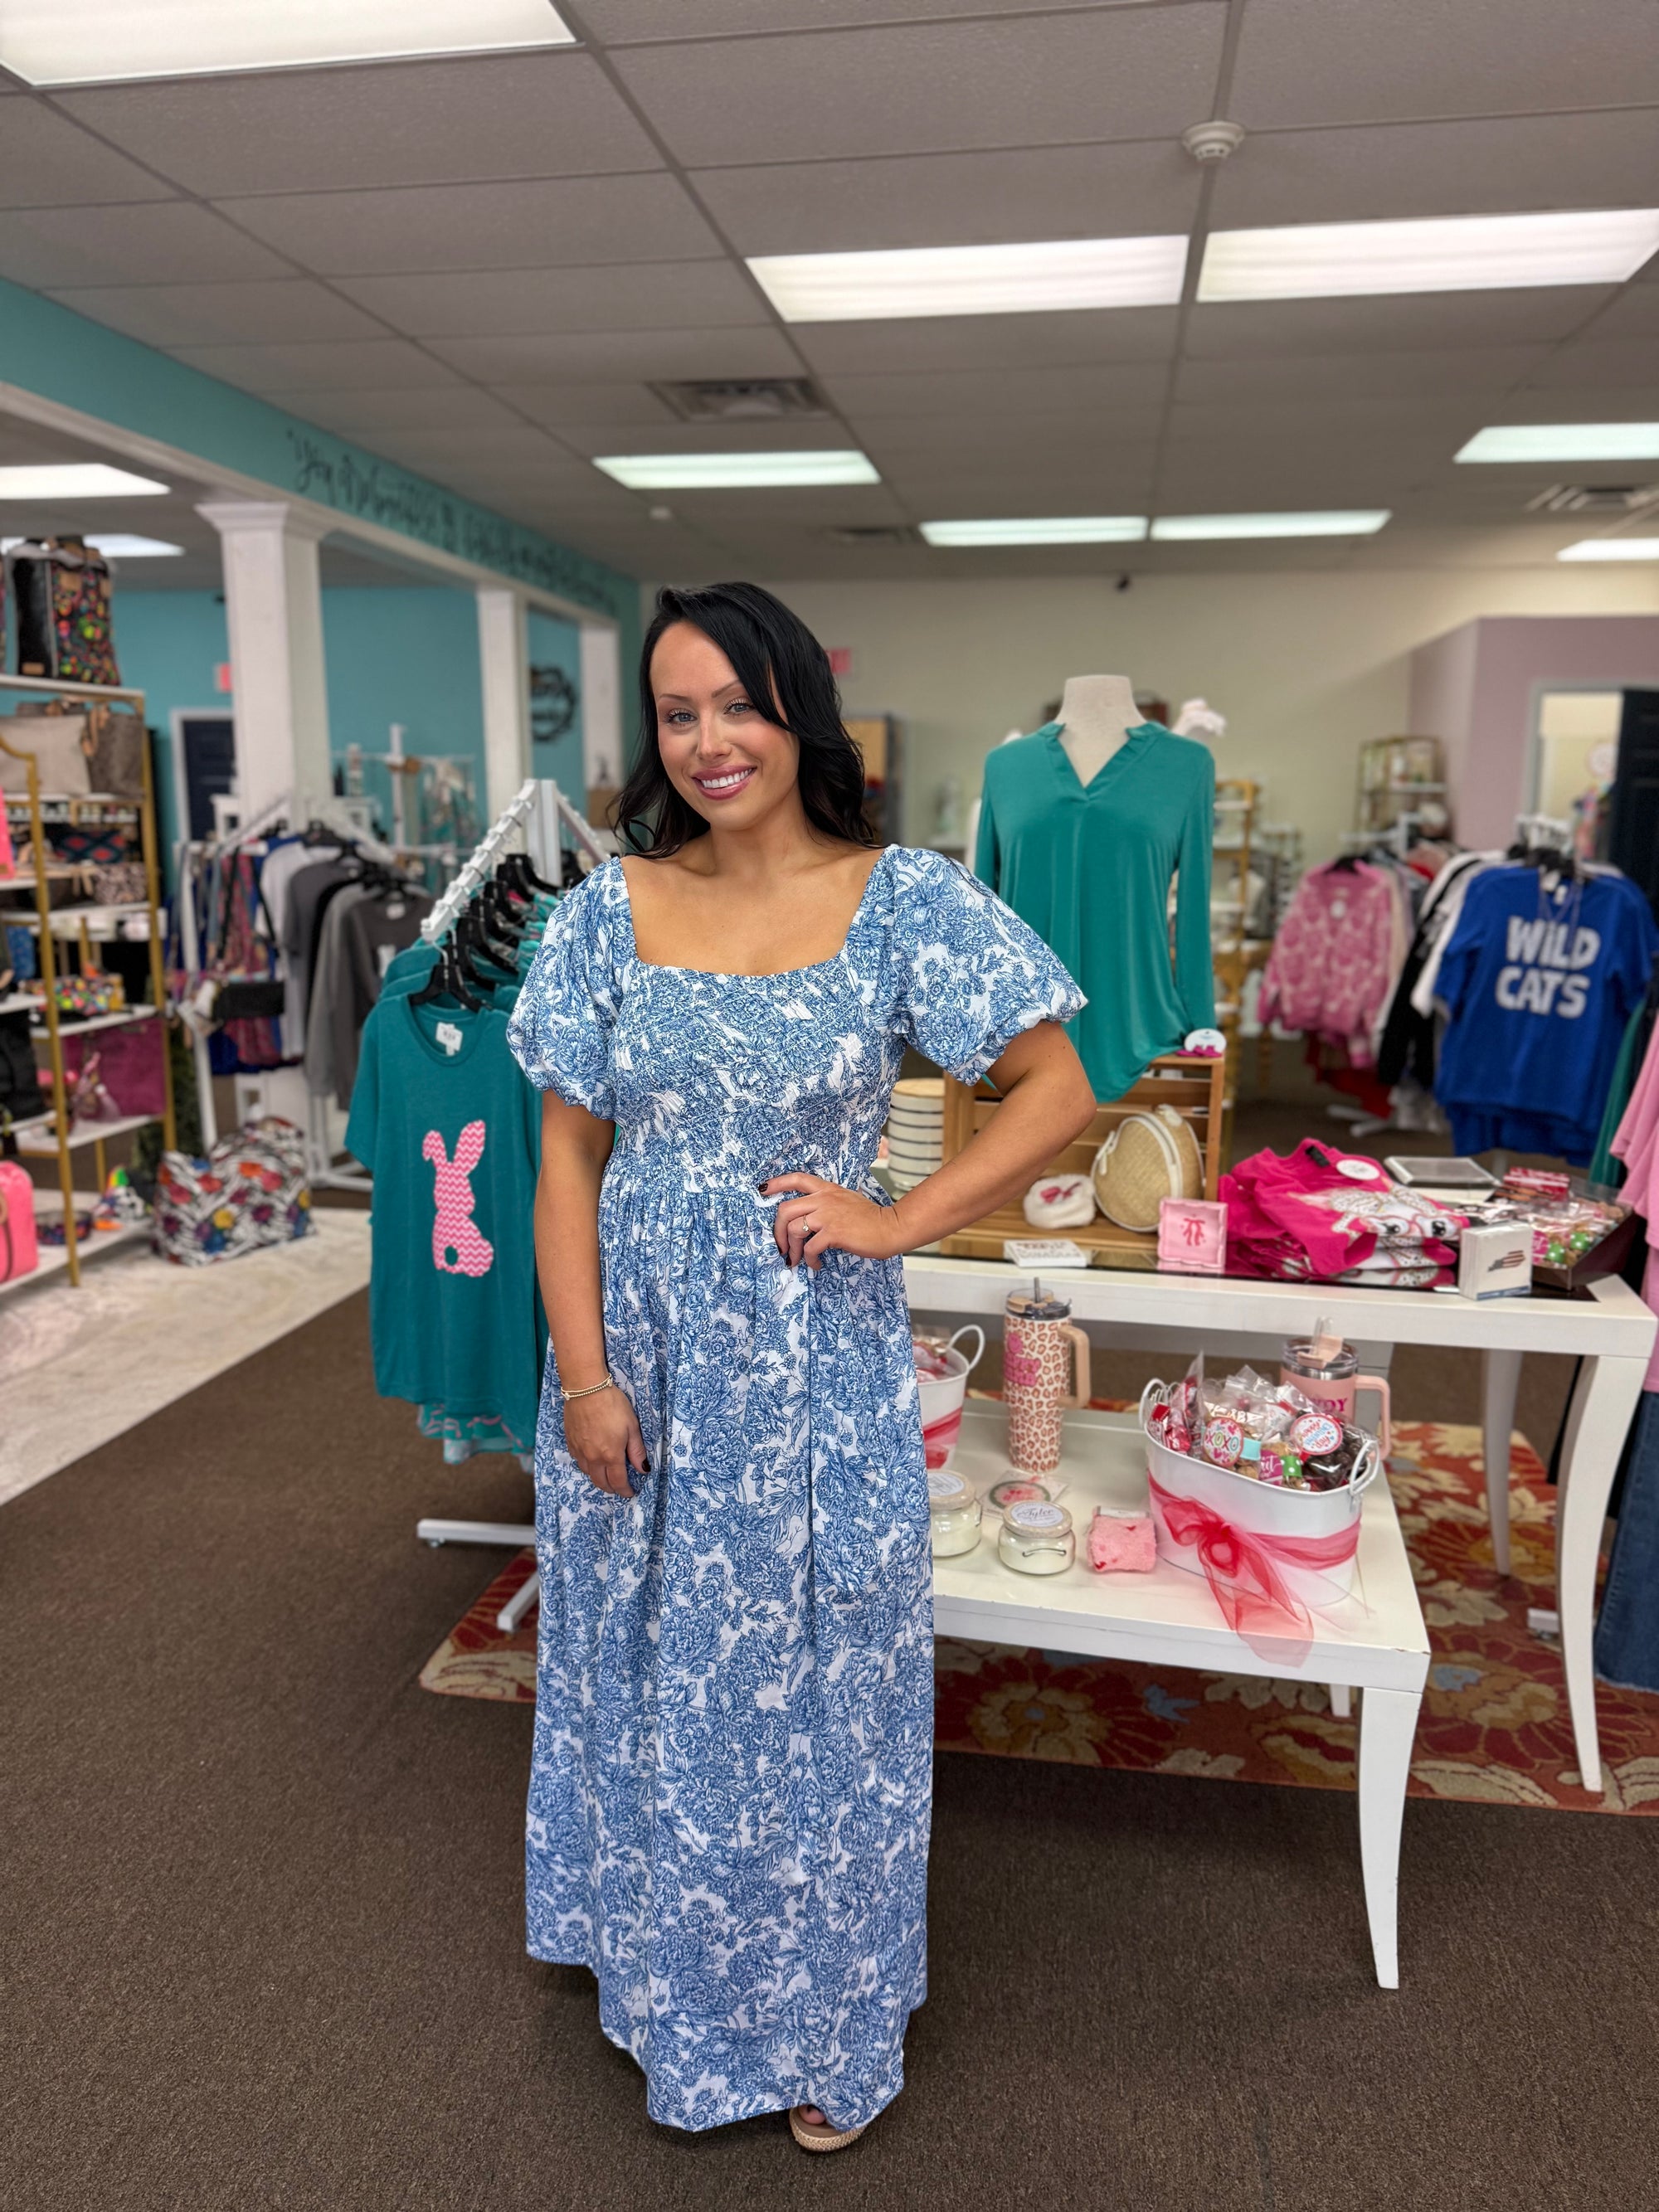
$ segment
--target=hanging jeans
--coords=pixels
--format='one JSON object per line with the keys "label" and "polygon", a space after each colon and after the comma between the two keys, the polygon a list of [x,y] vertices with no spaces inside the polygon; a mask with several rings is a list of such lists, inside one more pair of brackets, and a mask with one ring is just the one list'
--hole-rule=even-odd
{"label": "hanging jeans", "polygon": [[1613,1686],[1659,1692],[1659,1392],[1644,1392],[1636,1415],[1607,1580],[1595,1631],[1594,1651],[1595,1672]]}

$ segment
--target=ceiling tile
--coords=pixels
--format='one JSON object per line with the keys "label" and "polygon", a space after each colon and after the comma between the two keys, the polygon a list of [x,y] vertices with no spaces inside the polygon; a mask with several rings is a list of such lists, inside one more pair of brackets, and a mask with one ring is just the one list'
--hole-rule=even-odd
{"label": "ceiling tile", "polygon": [[553,427],[578,426],[606,428],[668,426],[679,419],[655,393],[641,384],[597,382],[505,385],[497,387],[496,398],[529,417]]}
{"label": "ceiling tile", "polygon": [[1375,351],[1334,355],[1271,355],[1184,360],[1177,372],[1176,395],[1181,400],[1248,402],[1350,397],[1403,398],[1415,393],[1432,401],[1455,392],[1502,392],[1514,386],[1548,356],[1548,346],[1536,345],[1417,351]]}
{"label": "ceiling tile", "polygon": [[559,335],[435,339],[429,349],[466,374],[489,384],[596,380],[612,377],[635,382],[671,379],[745,379],[800,374],[800,362],[787,339],[777,330],[758,327],[733,330],[679,329],[670,331],[622,331]]}
{"label": "ceiling tile", "polygon": [[467,427],[511,426],[518,419],[512,410],[488,393],[453,381],[434,389],[379,388],[307,391],[301,410],[307,419],[345,437],[372,443],[371,433],[385,430],[422,430]]}
{"label": "ceiling tile", "polygon": [[460,385],[453,370],[420,349],[397,338],[359,342],[190,346],[173,348],[178,358],[231,384],[270,397],[314,391],[417,389]]}
{"label": "ceiling tile", "polygon": [[1104,459],[1120,460],[1126,447],[1146,451],[1158,434],[1162,410],[1146,408],[1114,410],[1111,415],[1026,415],[1015,411],[975,416],[905,417],[866,422],[859,432],[861,447],[879,466],[928,462],[940,465],[958,459],[966,465],[988,467],[1058,462],[1080,467],[1100,465]]}
{"label": "ceiling tile", "polygon": [[285,281],[52,289],[50,295],[78,311],[153,345],[164,347],[270,341],[300,342],[374,337],[378,331],[374,319],[322,286],[301,279]]}
{"label": "ceiling tile", "polygon": [[78,285],[119,286],[291,276],[292,271],[283,260],[199,204],[177,200],[97,208],[42,208],[0,213],[0,276],[37,289]]}
{"label": "ceiling tile", "polygon": [[819,380],[821,387],[837,409],[851,421],[964,415],[981,410],[1039,416],[1046,413],[1090,410],[1109,422],[1117,409],[1153,406],[1163,399],[1170,372],[1163,362],[1050,368],[1015,368],[878,374],[844,374]]}
{"label": "ceiling tile", "polygon": [[1164,361],[1170,355],[1178,323],[1175,308],[1140,308],[1035,315],[1001,315],[793,325],[790,336],[814,370],[826,376],[1012,368],[1062,368],[1097,362]]}
{"label": "ceiling tile", "polygon": [[64,206],[164,199],[174,197],[173,186],[156,178],[64,117],[33,98],[21,98],[7,106],[4,131],[0,133],[0,207]]}
{"label": "ceiling tile", "polygon": [[770,312],[754,283],[728,260],[720,260],[615,266],[358,277],[337,280],[342,290],[398,330],[420,337],[514,336],[772,324]]}
{"label": "ceiling tile", "polygon": [[572,456],[546,434],[525,424],[491,425],[459,421],[447,426],[416,429],[386,425],[374,435],[374,450],[422,472],[441,473],[450,467],[500,471],[522,465],[570,467]]}
{"label": "ceiling tile", "polygon": [[1304,398],[1247,402],[1233,398],[1177,404],[1170,410],[1168,433],[1174,446],[1195,440],[1233,446],[1245,457],[1263,442],[1300,440],[1314,448],[1322,441],[1341,444],[1353,451],[1423,444],[1449,458],[1480,427],[1483,410],[1480,398],[1469,396],[1439,404],[1413,398],[1393,399],[1372,396]]}
{"label": "ceiling tile", "polygon": [[1444,346],[1459,349],[1555,341],[1571,334],[1613,295],[1608,288],[1584,287],[1206,304],[1193,308],[1187,326],[1186,352],[1196,357],[1331,354],[1380,348],[1404,351]]}
{"label": "ceiling tile", "polygon": [[720,241],[678,179],[662,172],[393,189],[364,192],[319,192],[225,201],[225,211],[258,236],[318,273],[385,275],[448,270],[529,269],[596,263],[659,261],[722,252]]}
{"label": "ceiling tile", "polygon": [[1226,10],[1211,0],[1184,4],[823,33],[621,51],[615,64],[676,156],[690,166],[708,161],[713,118],[730,118],[747,156],[760,161],[1171,136],[1211,109]]}
{"label": "ceiling tile", "polygon": [[691,181],[738,251],[747,255],[1173,234],[1188,231],[1194,220],[1201,179],[1198,168],[1172,139],[1144,143],[1060,147],[693,171]]}
{"label": "ceiling tile", "polygon": [[1217,172],[1208,222],[1214,229],[1291,223],[1397,219],[1458,214],[1549,210],[1650,204],[1658,188],[1659,115],[1638,110],[1602,115],[1589,127],[1581,115],[1549,116],[1256,134]]}
{"label": "ceiling tile", "polygon": [[1226,112],[1249,129],[1330,122],[1486,115],[1617,106],[1659,100],[1659,42],[1649,0],[1595,0],[1595,4],[1565,10],[1555,0],[1249,0]]}
{"label": "ceiling tile", "polygon": [[58,96],[66,110],[191,191],[208,197],[533,176],[590,174],[661,167],[653,146],[590,55],[568,51],[360,67],[180,79],[70,92]]}
{"label": "ceiling tile", "polygon": [[593,37],[611,46],[795,30],[820,30],[899,21],[989,15],[1018,16],[1028,11],[1051,10],[1054,0],[585,0],[581,13],[586,27]]}
{"label": "ceiling tile", "polygon": [[1638,282],[1628,285],[1597,318],[1586,336],[1597,343],[1605,338],[1625,338],[1659,335],[1659,283]]}
{"label": "ceiling tile", "polygon": [[1577,341],[1552,354],[1533,374],[1528,382],[1533,386],[1620,387],[1648,392],[1649,405],[1644,420],[1659,410],[1659,330],[1651,337],[1601,340],[1598,325],[1596,334]]}

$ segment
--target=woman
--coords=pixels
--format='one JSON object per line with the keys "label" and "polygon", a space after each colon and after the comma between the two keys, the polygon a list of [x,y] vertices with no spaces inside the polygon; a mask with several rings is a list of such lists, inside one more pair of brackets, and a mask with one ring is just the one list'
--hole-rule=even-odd
{"label": "woman", "polygon": [[[784,2108],[804,2148],[841,2148],[899,2092],[907,2015],[925,1995],[925,1875],[931,1799],[932,1646],[928,1507],[901,1252],[942,1237],[1018,1193],[1092,1115],[1091,1089],[1060,1025],[1084,1001],[1040,940],[959,866],[933,852],[873,848],[861,815],[863,778],[823,648],[778,599],[741,582],[662,594],[642,652],[641,760],[619,802],[631,849],[560,902],[509,1032],[525,1072],[545,1091],[536,1249],[551,1341],[537,1450],[540,1649],[527,1850],[530,1952],[596,1974],[603,2031],[641,2064],[653,2118],[696,2130]],[[868,1173],[905,1047],[969,1079],[988,1072],[1006,1102],[963,1154],[893,1206]]]}

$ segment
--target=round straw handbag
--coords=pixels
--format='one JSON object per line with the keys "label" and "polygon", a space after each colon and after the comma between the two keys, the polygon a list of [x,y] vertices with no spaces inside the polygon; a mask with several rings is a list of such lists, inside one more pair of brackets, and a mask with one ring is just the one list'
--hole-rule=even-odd
{"label": "round straw handbag", "polygon": [[1166,1197],[1192,1199],[1203,1195],[1204,1168],[1201,1152],[1191,1127],[1173,1107],[1162,1103],[1151,1113],[1131,1113],[1112,1131],[1096,1155],[1091,1171],[1096,1195],[1103,1213],[1119,1226],[1136,1231],[1151,1231],[1158,1226],[1160,1201]]}

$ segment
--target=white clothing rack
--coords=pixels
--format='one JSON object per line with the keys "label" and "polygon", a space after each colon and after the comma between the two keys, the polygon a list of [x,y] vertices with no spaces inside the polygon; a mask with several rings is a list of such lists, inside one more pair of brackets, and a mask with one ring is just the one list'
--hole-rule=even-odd
{"label": "white clothing rack", "polygon": [[[453,927],[455,920],[486,878],[513,834],[524,824],[532,860],[541,872],[557,879],[562,829],[597,862],[607,855],[599,835],[551,779],[526,780],[421,925],[423,940],[435,944]],[[521,1549],[535,1541],[534,1526],[424,1517],[416,1522],[416,1539],[435,1547],[450,1541]],[[538,1598],[539,1577],[533,1572],[497,1614],[497,1629],[510,1635]]]}

